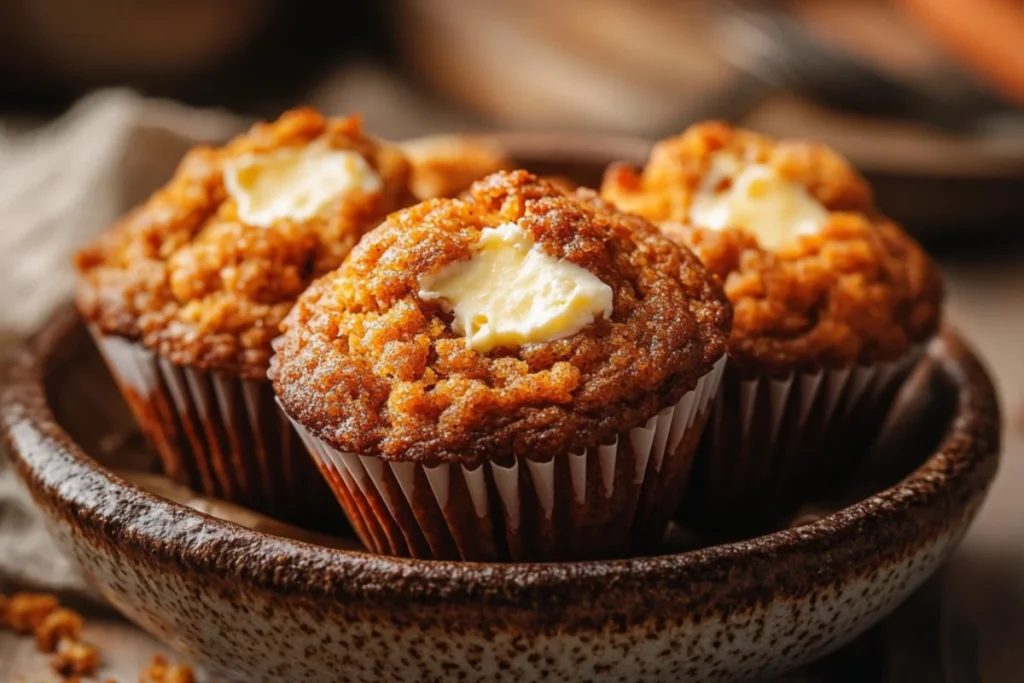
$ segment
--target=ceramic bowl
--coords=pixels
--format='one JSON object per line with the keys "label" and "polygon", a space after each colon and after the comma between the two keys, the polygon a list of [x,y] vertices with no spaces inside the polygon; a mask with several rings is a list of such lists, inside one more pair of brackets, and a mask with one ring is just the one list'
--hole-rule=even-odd
{"label": "ceramic bowl", "polygon": [[[135,430],[77,315],[70,308],[57,315],[41,333],[14,352],[0,374],[0,418],[11,456],[57,541],[107,599],[128,618],[222,680],[247,682],[443,680],[482,681],[736,681],[789,669],[845,643],[890,612],[944,561],[970,525],[998,468],[999,416],[993,388],[981,364],[953,330],[946,330],[932,343],[870,472],[841,493],[851,503],[801,526],[704,549],[617,561],[506,565],[402,560],[302,542],[233,524],[136,488],[101,463],[113,444]],[[517,147],[526,165],[590,181],[608,159],[577,154],[533,140],[535,160]]]}

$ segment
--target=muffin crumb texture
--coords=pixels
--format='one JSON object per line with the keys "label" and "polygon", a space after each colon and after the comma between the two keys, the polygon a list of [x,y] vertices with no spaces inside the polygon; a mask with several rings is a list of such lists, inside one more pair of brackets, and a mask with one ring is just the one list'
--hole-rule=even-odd
{"label": "muffin crumb texture", "polygon": [[[401,152],[364,134],[359,117],[329,119],[308,108],[287,112],[277,122],[260,124],[221,148],[198,147],[187,153],[170,182],[79,253],[75,263],[81,274],[78,302],[85,318],[103,333],[139,341],[175,363],[231,372],[250,378],[264,378],[271,350],[270,342],[295,299],[315,277],[336,268],[364,231],[373,228],[390,212],[413,202],[408,189],[410,166]],[[309,169],[318,170],[315,180],[306,176]]]}
{"label": "muffin crumb texture", "polygon": [[[720,123],[706,123],[657,144],[643,172],[621,163],[608,169],[601,191],[604,200],[656,222],[669,237],[694,251],[722,283],[735,312],[729,354],[741,371],[786,374],[796,368],[811,371],[893,360],[933,335],[939,325],[942,288],[937,269],[919,244],[875,208],[869,185],[842,157],[826,147],[803,141],[776,140]],[[739,228],[694,225],[693,203],[710,173],[713,160],[724,154],[771,169],[778,177],[799,184],[828,211],[827,220],[814,230],[797,231],[789,240],[759,242],[756,235]]]}
{"label": "muffin crumb texture", "polygon": [[[497,463],[516,454],[540,458],[584,448],[643,422],[681,397],[722,356],[730,311],[718,286],[692,254],[677,247],[643,219],[619,213],[587,191],[570,196],[527,172],[498,173],[478,182],[460,199],[432,200],[397,213],[365,237],[338,271],[315,282],[285,320],[270,372],[285,411],[337,449],[392,459],[425,461],[454,459],[471,464],[484,455]],[[614,304],[608,318],[600,317],[573,335],[543,343],[496,347],[486,354],[467,347],[465,336],[453,330],[451,315],[440,300],[420,297],[421,279],[470,258],[483,230],[514,223],[551,257],[579,266],[610,287]]]}

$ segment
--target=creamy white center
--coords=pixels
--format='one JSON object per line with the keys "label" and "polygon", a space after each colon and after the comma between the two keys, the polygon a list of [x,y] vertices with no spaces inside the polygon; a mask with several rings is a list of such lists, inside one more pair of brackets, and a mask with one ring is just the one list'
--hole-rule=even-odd
{"label": "creamy white center", "polygon": [[569,261],[552,257],[515,223],[508,223],[499,227],[484,229],[470,259],[449,264],[437,273],[421,277],[419,296],[426,300],[440,300],[444,309],[454,314],[453,330],[465,336],[469,347],[482,352],[498,347],[517,347],[525,344],[546,342],[571,336],[600,318],[611,316],[613,304],[612,288],[587,270]]}
{"label": "creamy white center", "polygon": [[754,163],[744,163],[728,152],[718,152],[711,156],[711,165],[703,183],[694,196],[690,209],[690,220],[694,225],[717,230],[731,227],[742,229],[756,236],[760,244],[767,249],[775,249],[794,239],[798,235],[811,234],[821,229],[828,220],[828,210],[810,194],[804,186],[782,177],[770,166]]}
{"label": "creamy white center", "polygon": [[380,190],[382,186],[381,178],[360,154],[354,151],[333,149],[322,143],[316,143],[303,147],[282,149],[262,154],[248,154],[225,163],[224,180],[226,189],[237,205],[239,218],[247,224],[266,227],[280,220],[303,221],[318,215],[331,203],[354,192],[369,194]]}

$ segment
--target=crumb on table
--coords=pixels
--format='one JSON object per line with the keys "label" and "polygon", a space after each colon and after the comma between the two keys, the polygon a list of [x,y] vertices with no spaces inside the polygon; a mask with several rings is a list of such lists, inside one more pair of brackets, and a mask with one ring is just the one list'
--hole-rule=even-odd
{"label": "crumb on table", "polygon": [[74,641],[78,639],[81,634],[84,622],[80,614],[67,608],[57,608],[47,616],[35,630],[35,635],[38,649],[42,652],[53,652],[61,640],[66,639]]}
{"label": "crumb on table", "polygon": [[158,655],[142,673],[138,683],[195,683],[194,673],[190,666],[178,665],[170,665],[166,659]]}
{"label": "crumb on table", "polygon": [[5,622],[8,627],[21,634],[27,634],[35,631],[58,606],[58,601],[55,596],[46,594],[26,593],[18,593],[6,600]]}
{"label": "crumb on table", "polygon": [[60,640],[56,653],[51,662],[52,669],[63,677],[78,676],[90,676],[95,673],[99,666],[99,653],[97,648],[90,644],[66,638]]}

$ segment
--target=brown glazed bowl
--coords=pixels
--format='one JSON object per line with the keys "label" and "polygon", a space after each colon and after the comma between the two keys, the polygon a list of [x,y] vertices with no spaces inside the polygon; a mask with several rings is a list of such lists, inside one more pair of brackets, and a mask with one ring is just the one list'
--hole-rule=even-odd
{"label": "brown glazed bowl", "polygon": [[[844,644],[891,611],[945,560],[970,525],[996,472],[999,456],[999,413],[991,381],[956,332],[947,329],[931,344],[869,473],[850,485],[832,511],[800,526],[756,538],[691,551],[625,560],[543,564],[479,564],[395,559],[289,539],[236,525],[136,488],[96,460],[134,428],[80,320],[70,307],[11,355],[0,374],[0,423],[16,467],[58,542],[108,600],[128,618],[222,680],[256,683],[423,680],[508,681],[736,681],[786,670]],[[608,159],[598,157],[569,170],[539,144],[536,160],[521,157],[526,166],[588,180]]]}

